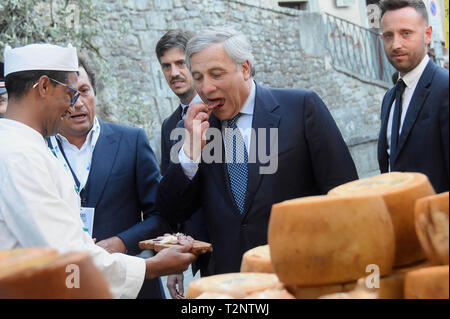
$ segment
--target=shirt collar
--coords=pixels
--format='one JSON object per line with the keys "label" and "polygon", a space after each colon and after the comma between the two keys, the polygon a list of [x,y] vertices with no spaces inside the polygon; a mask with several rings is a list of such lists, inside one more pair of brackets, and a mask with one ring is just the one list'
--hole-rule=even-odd
{"label": "shirt collar", "polygon": [[430,59],[427,53],[421,62],[420,62],[418,66],[411,71],[404,75],[402,78],[406,85],[409,89],[414,88],[418,82],[428,63]]}
{"label": "shirt collar", "polygon": [[202,102],[202,101],[199,95],[197,93],[192,100],[191,100],[189,104],[183,104],[180,100],[180,105],[181,105],[183,112],[185,108],[193,104],[194,103],[198,102]]}
{"label": "shirt collar", "polygon": [[241,107],[240,113],[248,115],[253,115],[255,103],[256,89],[256,87],[254,82],[252,79],[251,84],[252,82],[252,87],[249,95],[242,108]]}
{"label": "shirt collar", "polygon": [[29,126],[21,122],[15,120],[7,119],[3,118],[2,120],[1,118],[1,124],[9,128],[7,129],[10,130],[17,131],[17,133],[21,135],[20,136],[25,138],[29,140],[33,140],[37,142],[38,143],[42,143],[43,146],[47,147],[47,143],[45,139],[41,133]]}

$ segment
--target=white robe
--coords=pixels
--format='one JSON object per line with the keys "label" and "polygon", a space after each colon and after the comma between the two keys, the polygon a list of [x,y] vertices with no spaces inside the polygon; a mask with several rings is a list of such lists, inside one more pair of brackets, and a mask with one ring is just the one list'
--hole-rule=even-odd
{"label": "white robe", "polygon": [[71,251],[86,252],[90,255],[94,263],[103,273],[109,283],[112,295],[116,298],[136,298],[143,283],[145,272],[145,260],[140,258],[117,253],[111,254],[95,244],[87,232],[83,230],[83,223],[80,217],[80,200],[74,189],[72,180],[59,161],[50,151],[45,140],[41,134],[27,125],[16,121],[5,119],[0,119],[0,250],[6,250],[24,247],[51,247],[62,253]]}

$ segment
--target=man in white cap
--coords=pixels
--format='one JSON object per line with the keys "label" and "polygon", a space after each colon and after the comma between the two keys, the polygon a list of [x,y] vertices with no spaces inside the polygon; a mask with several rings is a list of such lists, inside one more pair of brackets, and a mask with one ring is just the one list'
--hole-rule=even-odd
{"label": "man in white cap", "polygon": [[145,278],[149,278],[176,273],[186,270],[196,256],[188,252],[192,245],[187,243],[176,248],[167,249],[148,259],[143,259],[118,253],[111,254],[97,245],[83,228],[83,223],[80,217],[80,201],[70,177],[64,168],[48,147],[44,137],[55,135],[60,127],[62,118],[71,113],[80,93],[74,88],[77,84],[78,60],[75,47],[62,47],[46,44],[34,44],[14,49],[7,47],[4,52],[6,85],[9,96],[9,103],[5,118],[0,121],[0,232],[0,250],[27,247],[49,246],[61,252],[74,251],[87,251],[98,268],[102,271],[109,283],[112,295],[116,298],[136,298]]}
{"label": "man in white cap", "polygon": [[0,62],[0,118],[4,117],[3,113],[4,114],[6,112],[7,106],[8,95],[6,90],[4,76],[4,64]]}

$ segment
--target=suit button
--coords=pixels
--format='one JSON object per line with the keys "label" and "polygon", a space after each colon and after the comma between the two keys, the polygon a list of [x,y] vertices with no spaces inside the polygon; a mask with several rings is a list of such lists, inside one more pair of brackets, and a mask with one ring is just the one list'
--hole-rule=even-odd
{"label": "suit button", "polygon": [[243,229],[244,228],[247,228],[248,224],[246,223],[245,223],[241,225]]}
{"label": "suit button", "polygon": [[86,202],[88,202],[86,198],[81,198],[81,204],[84,205],[88,203]]}

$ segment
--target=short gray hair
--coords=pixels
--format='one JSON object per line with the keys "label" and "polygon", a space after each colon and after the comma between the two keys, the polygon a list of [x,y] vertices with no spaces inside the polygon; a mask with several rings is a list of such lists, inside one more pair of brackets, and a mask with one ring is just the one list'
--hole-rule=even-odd
{"label": "short gray hair", "polygon": [[241,32],[235,30],[229,27],[223,27],[219,28],[209,28],[200,32],[188,42],[186,49],[186,61],[187,67],[191,70],[190,60],[192,55],[205,49],[212,45],[219,43],[222,43],[226,52],[232,61],[234,61],[239,68],[243,62],[248,60],[250,64],[250,69],[252,78],[255,74],[255,71],[253,66],[254,62],[254,57],[252,53],[252,48],[245,35]]}

